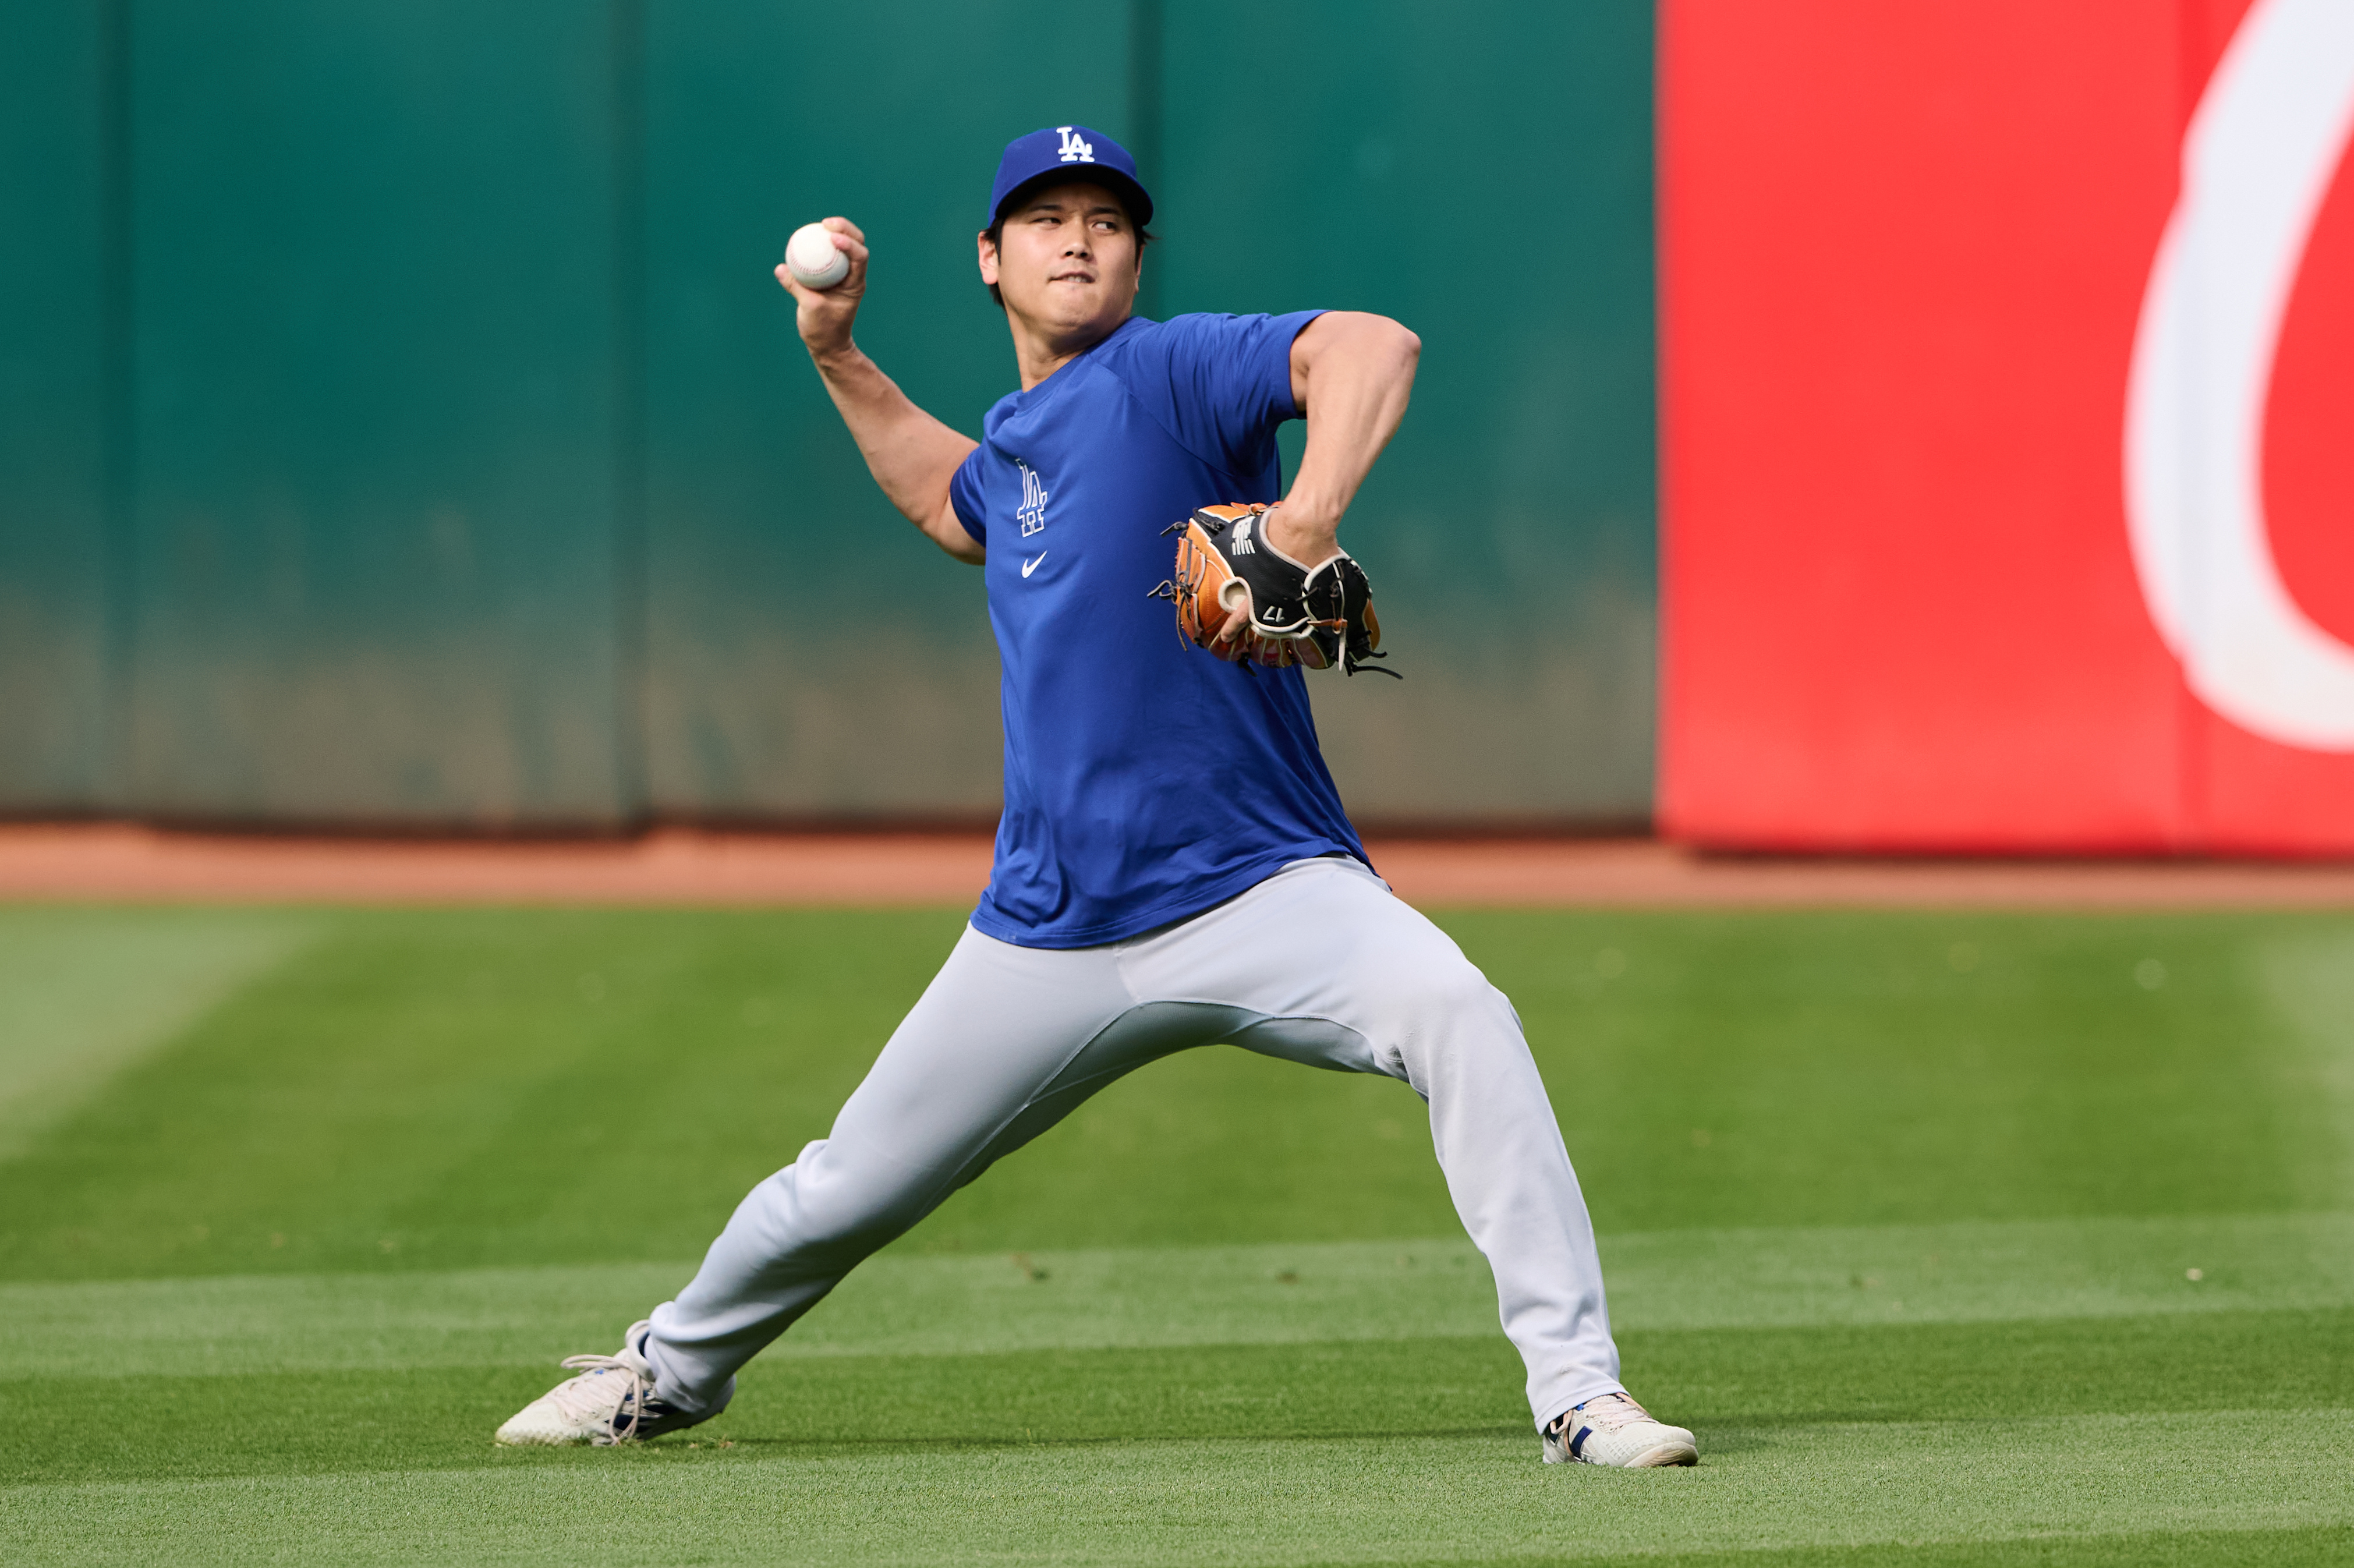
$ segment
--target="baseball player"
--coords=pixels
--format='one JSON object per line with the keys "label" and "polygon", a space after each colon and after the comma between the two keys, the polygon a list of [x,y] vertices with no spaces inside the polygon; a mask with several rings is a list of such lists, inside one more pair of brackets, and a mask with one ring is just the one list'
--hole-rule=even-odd
{"label": "baseball player", "polygon": [[[1652,1419],[1621,1385],[1589,1215],[1514,1011],[1443,932],[1393,895],[1372,869],[1320,754],[1300,668],[1373,657],[1369,595],[1335,536],[1347,505],[1405,411],[1420,343],[1394,321],[1352,312],[1149,320],[1132,314],[1153,206],[1127,152],[1097,131],[1068,125],[1021,136],[1004,150],[978,243],[979,270],[1010,326],[1022,387],[989,411],[979,444],[917,408],[852,339],[870,253],[854,224],[826,220],[850,270],[838,287],[812,290],[779,269],[816,367],[885,495],[950,556],[981,567],[1002,667],[1004,801],[991,883],[951,954],[822,1139],[747,1195],[684,1290],[630,1329],[616,1354],[570,1358],[574,1375],[498,1428],[502,1444],[623,1443],[695,1425],[727,1406],[737,1370],[818,1302],[859,1262],[1120,1075],[1174,1052],[1221,1042],[1309,1065],[1398,1077],[1427,1102],[1434,1147],[1460,1219],[1494,1271],[1504,1331],[1521,1352],[1544,1459],[1634,1467],[1694,1463],[1693,1434]],[[1171,575],[1172,524],[1249,591],[1193,603],[1201,573],[1172,586],[1203,649],[1177,635],[1148,590]],[[1275,430],[1294,417],[1308,421],[1300,471],[1284,491]]]}

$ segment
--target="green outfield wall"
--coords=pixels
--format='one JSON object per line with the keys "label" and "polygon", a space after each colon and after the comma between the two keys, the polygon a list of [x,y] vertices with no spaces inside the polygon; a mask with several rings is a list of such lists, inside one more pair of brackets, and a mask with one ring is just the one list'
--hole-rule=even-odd
{"label": "green outfield wall", "polygon": [[769,268],[793,226],[840,210],[864,224],[877,252],[860,340],[920,403],[970,432],[1014,376],[1003,325],[972,272],[972,238],[1002,143],[1044,122],[1093,123],[1134,147],[1161,201],[1147,288],[1154,313],[1342,306],[1394,313],[1426,343],[1414,411],[1349,518],[1406,683],[1313,679],[1325,742],[1352,807],[1369,820],[1626,821],[1649,809],[1655,610],[1650,6],[1629,0],[1455,6],[892,0],[822,10],[744,0],[17,0],[0,10],[0,811],[326,823],[569,828],[646,820],[972,816],[998,795],[996,675],[978,574],[944,560],[880,500],[801,351]]}

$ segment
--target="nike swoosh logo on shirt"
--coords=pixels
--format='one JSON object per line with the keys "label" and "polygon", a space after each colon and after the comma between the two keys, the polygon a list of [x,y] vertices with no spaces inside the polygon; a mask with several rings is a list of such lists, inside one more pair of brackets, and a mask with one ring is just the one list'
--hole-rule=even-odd
{"label": "nike swoosh logo on shirt", "polygon": [[1029,577],[1038,564],[1044,560],[1046,553],[1042,551],[1040,556],[1034,559],[1025,560],[1022,567],[1022,576],[1025,578]]}

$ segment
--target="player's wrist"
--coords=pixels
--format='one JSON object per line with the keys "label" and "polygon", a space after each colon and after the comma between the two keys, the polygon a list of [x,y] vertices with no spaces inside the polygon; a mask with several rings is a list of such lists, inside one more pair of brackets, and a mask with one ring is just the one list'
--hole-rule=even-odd
{"label": "player's wrist", "polygon": [[1288,500],[1271,509],[1267,525],[1273,545],[1286,555],[1310,567],[1320,565],[1338,552],[1339,514],[1308,503]]}
{"label": "player's wrist", "polygon": [[854,371],[866,358],[851,337],[846,334],[838,342],[818,342],[804,340],[811,359],[822,375],[830,377],[844,376]]}

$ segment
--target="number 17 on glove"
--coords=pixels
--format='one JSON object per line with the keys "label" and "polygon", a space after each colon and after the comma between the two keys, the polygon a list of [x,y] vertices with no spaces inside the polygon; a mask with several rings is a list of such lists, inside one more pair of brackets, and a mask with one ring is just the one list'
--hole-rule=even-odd
{"label": "number 17 on glove", "polygon": [[[1338,664],[1351,676],[1362,668],[1395,677],[1397,673],[1366,662],[1379,658],[1380,629],[1371,604],[1369,578],[1356,561],[1343,551],[1312,569],[1283,554],[1265,534],[1269,507],[1256,503],[1204,506],[1163,532],[1179,535],[1173,575],[1148,595],[1173,600],[1182,635],[1228,662],[1323,669]],[[1230,639],[1218,641],[1235,616],[1245,623]]]}

